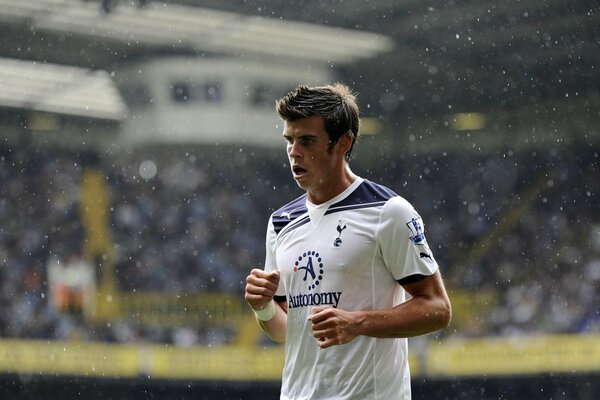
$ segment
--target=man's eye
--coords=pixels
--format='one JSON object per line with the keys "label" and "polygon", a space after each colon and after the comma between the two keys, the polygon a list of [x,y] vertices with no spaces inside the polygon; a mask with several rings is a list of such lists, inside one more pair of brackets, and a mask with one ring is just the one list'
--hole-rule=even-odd
{"label": "man's eye", "polygon": [[292,145],[295,143],[293,142],[298,142],[302,145],[304,146],[312,144],[314,141],[314,139],[312,138],[306,137],[302,137],[295,139],[290,137],[288,138],[284,138],[285,142],[290,145]]}

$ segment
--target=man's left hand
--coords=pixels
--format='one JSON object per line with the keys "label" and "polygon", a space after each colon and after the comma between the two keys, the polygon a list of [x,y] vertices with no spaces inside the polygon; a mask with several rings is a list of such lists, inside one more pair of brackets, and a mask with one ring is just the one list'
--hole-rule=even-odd
{"label": "man's left hand", "polygon": [[317,344],[322,348],[327,348],[332,346],[345,344],[350,342],[358,335],[356,331],[358,325],[358,321],[354,313],[331,307],[323,306],[316,306],[311,309],[309,319],[312,323],[313,336],[317,339]]}

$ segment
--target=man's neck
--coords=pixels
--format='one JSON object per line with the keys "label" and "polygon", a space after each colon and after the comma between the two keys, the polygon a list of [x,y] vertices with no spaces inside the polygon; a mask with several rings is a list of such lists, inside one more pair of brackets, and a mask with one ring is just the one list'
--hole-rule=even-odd
{"label": "man's neck", "polygon": [[358,178],[350,169],[348,165],[346,165],[341,173],[330,186],[327,186],[324,190],[314,191],[307,191],[307,199],[313,204],[318,205],[326,202],[337,196],[346,190]]}

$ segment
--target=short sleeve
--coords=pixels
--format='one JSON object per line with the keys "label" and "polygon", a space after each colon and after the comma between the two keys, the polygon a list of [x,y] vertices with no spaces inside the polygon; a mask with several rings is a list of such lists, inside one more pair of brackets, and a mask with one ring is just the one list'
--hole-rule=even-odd
{"label": "short sleeve", "polygon": [[434,257],[425,237],[425,227],[422,219],[409,202],[400,196],[396,196],[387,201],[382,210],[376,234],[380,247],[384,263],[397,281],[401,283],[408,283],[418,280],[424,276],[430,276],[438,269],[438,265]]}
{"label": "short sleeve", "polygon": [[[272,219],[270,217],[267,229],[265,244],[266,244],[265,261],[265,266],[264,271],[270,272],[278,270],[275,253],[277,237]],[[276,296],[285,296],[284,284],[280,283],[277,291]]]}

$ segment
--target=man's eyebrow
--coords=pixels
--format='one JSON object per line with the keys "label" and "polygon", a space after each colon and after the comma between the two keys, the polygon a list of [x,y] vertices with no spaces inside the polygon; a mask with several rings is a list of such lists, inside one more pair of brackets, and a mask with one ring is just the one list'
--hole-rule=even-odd
{"label": "man's eyebrow", "polygon": [[314,138],[319,136],[313,133],[308,132],[295,135],[293,135],[284,133],[283,136],[285,138]]}

